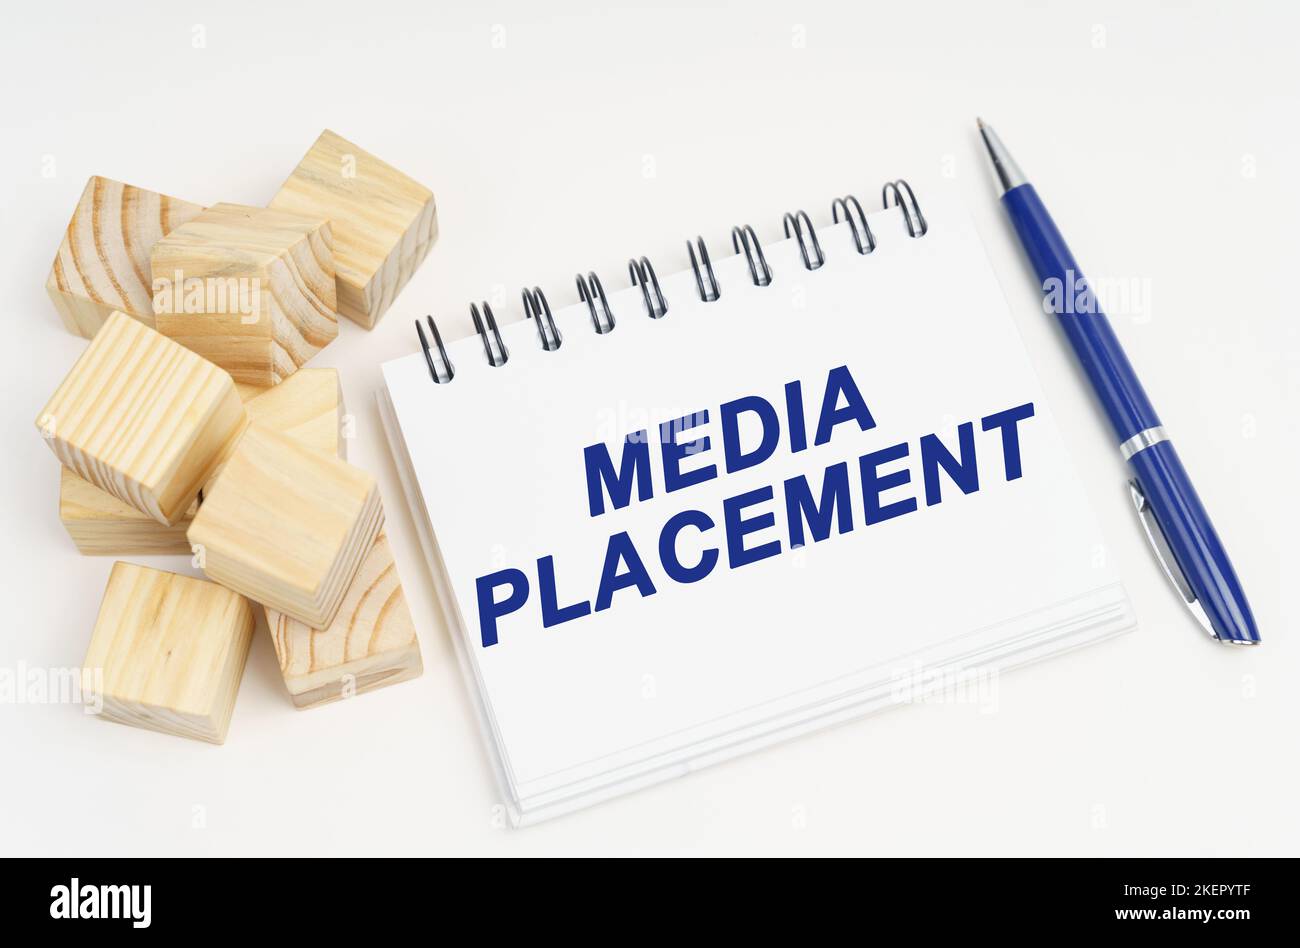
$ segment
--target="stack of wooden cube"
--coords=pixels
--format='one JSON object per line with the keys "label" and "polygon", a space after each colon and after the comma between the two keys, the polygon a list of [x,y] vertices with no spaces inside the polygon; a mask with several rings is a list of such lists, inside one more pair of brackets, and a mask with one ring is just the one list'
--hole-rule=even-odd
{"label": "stack of wooden cube", "polygon": [[224,203],[205,207],[98,177],[90,179],[68,226],[46,286],[68,329],[92,340],[36,421],[41,434],[61,463],[60,518],[84,555],[184,554],[208,580],[126,563],[114,563],[84,663],[102,689],[104,718],[217,743],[224,741],[256,622],[253,603],[263,608],[287,689],[297,707],[309,707],[417,676],[423,671],[418,644],[386,537],[382,504],[374,477],[346,461],[341,388],[336,370],[303,367],[338,335],[338,314],[372,329],[427,254],[438,233],[431,191],[332,132],[325,131],[266,208]]}

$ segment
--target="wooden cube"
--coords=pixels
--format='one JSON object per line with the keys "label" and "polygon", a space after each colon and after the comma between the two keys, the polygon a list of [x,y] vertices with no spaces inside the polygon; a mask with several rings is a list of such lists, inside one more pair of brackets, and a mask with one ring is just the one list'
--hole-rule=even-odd
{"label": "wooden cube", "polygon": [[329,221],[278,211],[222,203],[209,208],[155,243],[151,256],[155,321],[159,331],[228,371],[239,382],[269,387],[285,380],[338,335],[332,229]]}
{"label": "wooden cube", "polygon": [[272,208],[331,220],[333,231],[339,312],[368,329],[373,327],[426,256],[437,236],[436,205],[431,191],[386,163],[327,129],[323,132],[271,202]]}
{"label": "wooden cube", "polygon": [[59,460],[87,481],[165,525],[175,525],[192,504],[203,484],[232,448],[248,420],[229,374],[123,313],[114,313],[100,330],[37,418],[36,425]]}
{"label": "wooden cube", "polygon": [[375,479],[364,471],[260,425],[252,423],[207,493],[187,534],[205,573],[212,579],[315,629],[332,624],[345,594],[383,523],[383,512]]}
{"label": "wooden cube", "polygon": [[[197,502],[172,526],[163,525],[104,491],[65,467],[60,467],[60,520],[82,555],[142,555],[191,554],[186,532],[197,508]],[[342,399],[337,369],[329,368],[301,370],[284,383],[271,389],[235,384],[249,417],[339,458],[345,457],[345,439],[341,437]]]}
{"label": "wooden cube", "polygon": [[72,332],[91,339],[114,311],[123,312],[153,328],[154,324],[150,270],[150,252],[159,239],[202,212],[202,206],[98,176],[90,177],[63,237],[45,287],[65,325]]}
{"label": "wooden cube", "polygon": [[245,407],[251,421],[289,436],[313,448],[341,459],[346,457],[346,443],[342,435],[343,400],[338,370],[333,368],[308,368],[300,370],[283,383],[265,391],[246,402]]}
{"label": "wooden cube", "polygon": [[423,670],[419,645],[386,535],[379,533],[348,590],[334,622],[319,630],[267,608],[268,624],[287,690],[297,708],[308,708],[420,676]]}
{"label": "wooden cube", "polygon": [[[269,389],[260,390],[245,402],[245,409],[251,422],[289,436],[303,444],[340,459],[345,458],[345,441],[342,436],[342,393],[337,369],[302,369],[281,384]],[[203,489],[205,493],[209,491],[223,470],[219,466]]]}
{"label": "wooden cube", "polygon": [[197,502],[173,525],[164,525],[92,484],[67,467],[61,467],[59,518],[82,555],[151,555],[190,554],[190,548],[186,533],[197,507]]}
{"label": "wooden cube", "polygon": [[112,569],[84,663],[88,681],[98,681],[103,700],[102,716],[112,721],[219,744],[225,739],[254,630],[254,616],[249,603],[241,596],[212,582],[118,561]]}

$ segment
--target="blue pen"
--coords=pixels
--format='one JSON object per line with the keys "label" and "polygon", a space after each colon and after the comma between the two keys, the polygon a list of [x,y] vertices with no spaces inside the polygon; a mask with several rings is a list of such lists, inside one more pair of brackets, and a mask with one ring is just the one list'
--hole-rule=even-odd
{"label": "blue pen", "polygon": [[1120,452],[1131,468],[1130,493],[1141,522],[1163,569],[1201,626],[1220,642],[1250,646],[1260,643],[1258,630],[1233,568],[1207,514],[1109,322],[1089,290],[1070,251],[1038,195],[991,127],[976,119],[1003,191],[1002,201],[1046,295],[1046,308],[1055,313],[1118,438]]}

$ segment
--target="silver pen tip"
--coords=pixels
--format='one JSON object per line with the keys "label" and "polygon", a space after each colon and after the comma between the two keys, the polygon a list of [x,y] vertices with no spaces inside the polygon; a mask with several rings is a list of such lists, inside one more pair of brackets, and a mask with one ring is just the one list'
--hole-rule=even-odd
{"label": "silver pen tip", "polygon": [[1028,182],[1026,176],[1011,156],[993,128],[977,117],[977,124],[999,182],[1004,193]]}

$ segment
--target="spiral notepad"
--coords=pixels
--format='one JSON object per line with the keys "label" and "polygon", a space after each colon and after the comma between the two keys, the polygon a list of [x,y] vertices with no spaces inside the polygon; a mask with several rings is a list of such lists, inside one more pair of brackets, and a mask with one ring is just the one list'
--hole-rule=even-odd
{"label": "spiral notepad", "polygon": [[[834,201],[820,226],[804,211],[785,215],[781,238],[764,240],[758,227],[736,227],[726,256],[691,240],[680,273],[634,257],[620,289],[591,271],[577,277],[576,303],[553,307],[539,288],[523,291],[524,319],[505,323],[485,304],[471,308],[477,334],[446,345],[433,320],[418,326],[420,351],[385,364],[381,411],[438,593],[481,715],[513,822],[538,820],[795,735],[1124,631],[1133,618],[993,274],[966,214],[895,183],[885,186],[885,209],[868,215],[853,197]],[[869,727],[839,732],[849,753],[870,747]]]}

